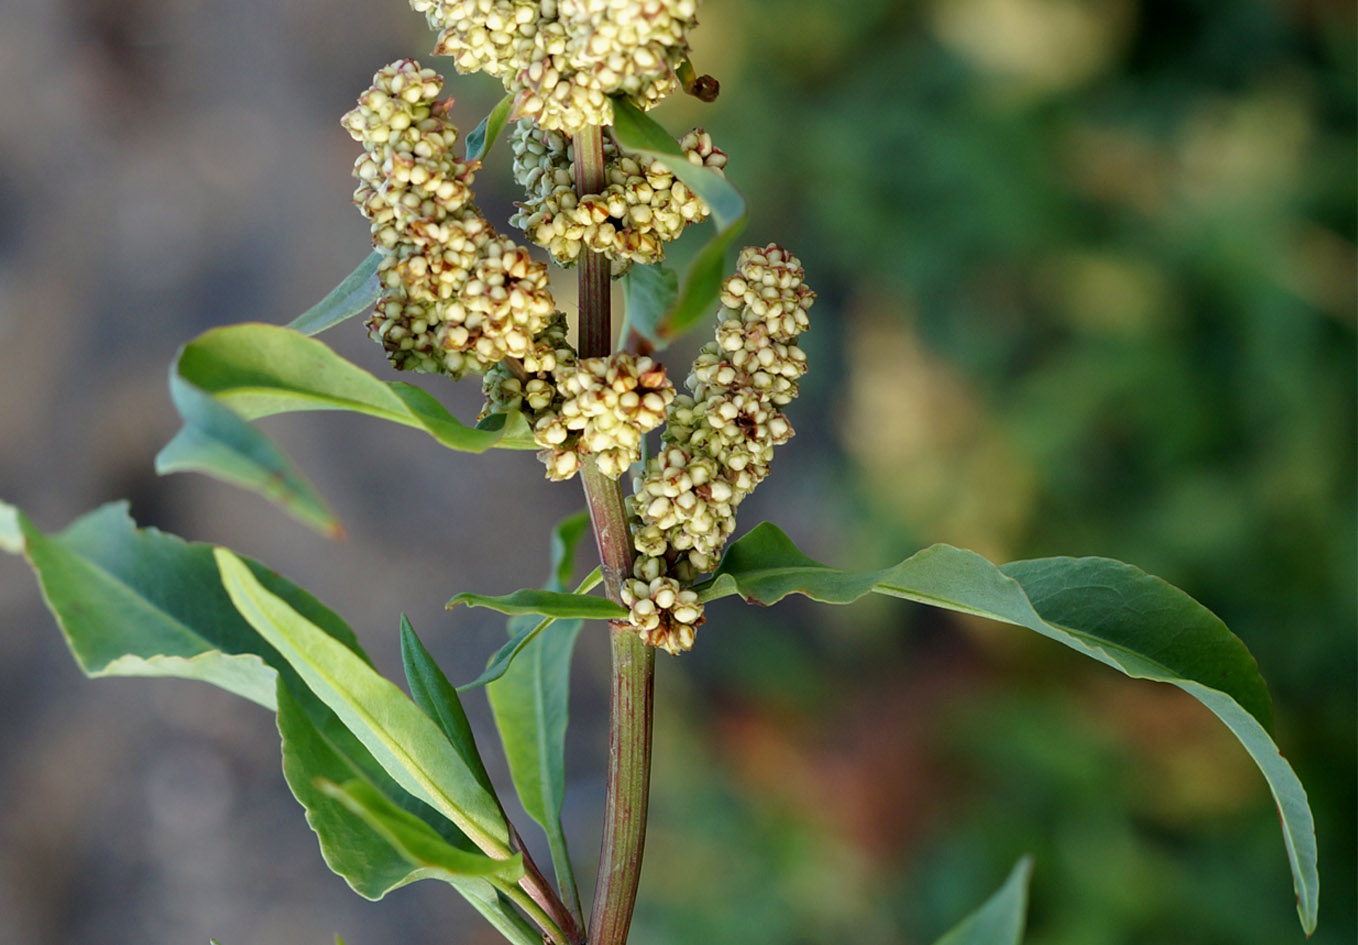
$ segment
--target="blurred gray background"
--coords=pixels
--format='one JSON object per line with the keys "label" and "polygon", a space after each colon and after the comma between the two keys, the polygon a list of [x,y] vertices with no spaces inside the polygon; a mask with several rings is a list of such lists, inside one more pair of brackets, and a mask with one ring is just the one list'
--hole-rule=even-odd
{"label": "blurred gray background", "polygon": [[[807,343],[814,369],[790,415],[799,432],[741,515],[741,529],[774,518],[812,555],[847,566],[878,567],[934,540],[966,545],[996,558],[1087,552],[1125,558],[1181,584],[1226,618],[1257,654],[1278,701],[1280,740],[1310,788],[1322,832],[1322,943],[1354,941],[1354,39],[1351,4],[1273,0],[869,0],[843,8],[813,0],[707,0],[696,63],[725,85],[715,106],[675,100],[656,114],[672,130],[707,123],[755,210],[747,241],[780,240],[803,256],[819,298]],[[151,458],[178,428],[164,379],[177,346],[209,327],[248,319],[283,323],[318,299],[367,253],[367,227],[349,203],[354,145],[337,121],[383,63],[427,52],[432,37],[401,0],[0,0],[0,495],[52,530],[102,502],[128,497],[139,522],[241,550],[288,574],[346,617],[383,670],[399,675],[396,622],[404,610],[456,682],[475,675],[504,632],[486,611],[442,612],[455,591],[504,592],[543,579],[546,525],[581,506],[577,484],[548,485],[530,454],[456,455],[406,429],[342,415],[287,416],[265,425],[344,519],[348,540],[327,542],[253,497],[197,476],[154,477]],[[793,603],[764,614],[717,606],[691,657],[660,660],[655,815],[635,939],[640,943],[927,942],[993,888],[1019,853],[1037,852],[1032,945],[1260,945],[1300,941],[1281,844],[1262,780],[1204,712],[1156,687],[1133,685],[1013,634],[887,601],[828,611]],[[277,738],[267,712],[204,686],[164,680],[84,680],[74,667],[22,561],[1,557],[0,578],[0,944],[263,945],[492,942],[495,936],[444,887],[424,882],[369,905],[328,872],[279,771]],[[605,731],[603,639],[588,628],[576,657],[566,819],[586,894],[596,853]],[[448,76],[456,123],[469,130],[500,94],[490,79]],[[476,182],[479,204],[504,222],[514,200],[503,143]],[[356,319],[324,339],[381,377],[393,377]],[[508,787],[482,699],[467,700],[493,775]],[[480,407],[476,384],[426,383],[465,419]],[[696,337],[669,358],[680,378]],[[557,300],[574,312],[569,276]]]}

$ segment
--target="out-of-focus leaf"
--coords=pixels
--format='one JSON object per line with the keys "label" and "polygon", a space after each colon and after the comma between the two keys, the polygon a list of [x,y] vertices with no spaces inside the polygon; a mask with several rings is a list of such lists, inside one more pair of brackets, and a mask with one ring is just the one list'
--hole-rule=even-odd
{"label": "out-of-focus leaf", "polygon": [[634,264],[623,277],[623,289],[625,304],[624,330],[619,334],[624,343],[629,330],[634,331],[649,339],[657,338],[662,321],[675,305],[679,294],[678,275],[662,264],[649,265]]}
{"label": "out-of-focus leaf", "polygon": [[711,314],[719,294],[728,249],[748,221],[745,200],[722,174],[690,162],[674,138],[652,119],[624,97],[614,98],[614,137],[623,150],[648,160],[661,162],[708,205],[715,228],[713,236],[693,260],[677,297],[649,333],[643,321],[632,325],[655,343],[662,346]]}
{"label": "out-of-focus leaf", "polygon": [[1132,677],[1168,683],[1196,697],[1226,724],[1260,768],[1278,805],[1303,927],[1309,934],[1315,927],[1318,889],[1314,823],[1303,787],[1270,738],[1271,702],[1252,655],[1216,616],[1179,589],[1132,566],[1102,558],[1051,558],[1011,563],[1000,569],[975,553],[944,545],[934,545],[880,572],[850,573],[827,567],[804,555],[779,528],[764,522],[729,548],[714,576],[698,587],[703,601],[734,594],[767,606],[795,592],[826,603],[849,603],[872,591],[1029,628]]}
{"label": "out-of-focus leaf", "polygon": [[[579,895],[560,818],[564,794],[565,739],[569,712],[569,684],[571,657],[583,623],[579,619],[539,623],[500,676],[487,684],[487,694],[501,737],[514,784],[526,812],[541,825],[547,837],[557,880],[564,899],[580,914]],[[576,547],[589,528],[589,514],[583,511],[560,521],[551,534],[551,566],[546,584],[548,589],[562,589],[572,574]],[[533,621],[521,618],[509,621],[510,637],[522,637],[524,629],[534,629]]]}
{"label": "out-of-focus leaf", "polygon": [[184,423],[183,427],[155,457],[155,467],[158,474],[188,471],[199,472],[259,494],[274,502],[302,522],[333,537],[340,537],[344,532],[338,520],[313,487],[266,437],[234,412],[182,378],[172,370],[170,381],[171,398]]}
{"label": "out-of-focus leaf", "polygon": [[375,250],[361,262],[357,268],[325,296],[322,300],[289,323],[288,328],[308,336],[315,335],[371,308],[379,298],[380,288],[377,273],[383,254]]}
{"label": "out-of-focus leaf", "polygon": [[403,666],[413,700],[438,726],[486,791],[494,795],[494,789],[477,748],[471,728],[456,691],[422,643],[404,614],[401,618],[401,647]]}
{"label": "out-of-focus leaf", "polygon": [[613,99],[614,113],[613,135],[622,150],[650,161],[659,161],[706,203],[719,229],[726,229],[746,214],[745,200],[723,175],[714,170],[691,162],[676,140],[666,130],[623,96]]}
{"label": "out-of-focus leaf", "polygon": [[466,161],[484,162],[485,157],[505,128],[515,96],[506,94],[466,137]]}
{"label": "out-of-focus leaf", "polygon": [[382,381],[343,358],[320,341],[279,326],[251,323],[212,329],[186,345],[178,354],[170,379],[172,397],[184,421],[184,427],[156,458],[157,472],[197,471],[251,489],[277,502],[302,521],[335,534],[339,524],[314,491],[270,441],[245,421],[287,412],[315,410],[349,410],[422,430],[441,444],[455,450],[481,452],[496,444],[501,433],[474,429],[463,425],[425,391],[404,383]]}
{"label": "out-of-focus leaf", "polygon": [[[124,501],[97,508],[55,536],[44,535],[15,507],[0,502],[0,522],[13,522],[13,535],[6,526],[4,548],[26,555],[79,667],[89,676],[169,676],[202,680],[274,709],[276,672],[288,669],[285,661],[237,612],[221,583],[210,546],[189,542],[152,528],[137,530]],[[348,625],[309,594],[254,561],[243,564],[258,582],[322,629],[324,634],[361,664],[366,659]]]}
{"label": "out-of-focus leaf", "polygon": [[712,317],[720,292],[720,287],[727,273],[726,258],[729,249],[744,229],[747,221],[743,216],[729,227],[717,231],[690,264],[681,293],[658,330],[659,339],[667,341],[680,336],[702,321]]}
{"label": "out-of-focus leaf", "polygon": [[293,667],[320,700],[336,714],[401,787],[448,818],[484,851],[508,853],[508,831],[499,805],[449,743],[440,728],[399,689],[259,583],[245,565],[230,551],[219,547],[214,551],[225,588],[240,613]]}
{"label": "out-of-focus leaf", "polygon": [[1023,857],[1015,866],[1001,888],[980,907],[937,941],[934,945],[1021,945],[1027,910],[1028,888],[1032,867],[1031,857]]}
{"label": "out-of-focus leaf", "polygon": [[353,779],[341,785],[320,777],[316,787],[359,817],[409,864],[440,878],[461,877],[494,877],[502,881],[515,882],[525,874],[521,854],[502,859],[494,859],[482,854],[463,851],[449,844],[425,822],[390,802],[383,794],[364,781]]}

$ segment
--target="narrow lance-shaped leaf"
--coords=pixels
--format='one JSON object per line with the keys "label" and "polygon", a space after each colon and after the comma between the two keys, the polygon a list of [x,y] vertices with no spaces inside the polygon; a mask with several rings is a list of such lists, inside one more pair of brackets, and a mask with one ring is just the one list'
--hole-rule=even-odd
{"label": "narrow lance-shaped leaf", "polygon": [[625,314],[623,328],[619,334],[619,344],[625,344],[629,334],[632,330],[649,339],[657,336],[662,322],[677,302],[679,294],[678,275],[662,264],[645,265],[635,263],[622,278]]}
{"label": "narrow lance-shaped leaf", "polygon": [[[565,740],[569,710],[569,684],[571,657],[582,626],[581,620],[573,619],[547,624],[525,645],[501,677],[488,684],[487,693],[503,743],[514,784],[526,812],[544,829],[552,856],[554,871],[564,899],[580,914],[579,896],[560,818],[565,788]],[[547,583],[548,588],[562,588],[572,575],[575,550],[589,526],[588,512],[582,512],[561,521],[553,531],[551,542],[552,565]],[[510,620],[509,631],[513,636],[521,623],[532,627],[532,620]]]}
{"label": "narrow lance-shaped leaf", "polygon": [[[317,835],[326,864],[366,898],[376,900],[392,890],[423,878],[439,878],[451,884],[514,945],[540,945],[541,939],[486,879],[427,869],[399,851],[361,815],[327,793],[321,784],[326,781],[353,784],[357,778],[389,802],[391,797],[365,780],[373,775],[364,764],[355,762],[352,748],[343,749],[317,727],[285,687],[280,685],[278,696],[278,723],[283,746],[283,771],[291,789],[306,812],[307,821]],[[434,837],[451,846],[453,842],[470,845],[464,837],[442,837],[427,822],[412,818],[418,823],[425,823]],[[470,850],[458,849],[465,856],[479,855]],[[401,790],[393,784],[385,790]],[[414,801],[402,793],[407,802]]]}
{"label": "narrow lance-shaped leaf", "polygon": [[185,426],[156,458],[157,472],[196,471],[248,488],[276,501],[304,523],[335,533],[339,525],[311,486],[266,437],[245,421],[287,412],[317,410],[348,410],[422,430],[441,444],[456,451],[481,452],[497,444],[502,433],[465,427],[427,392],[400,382],[384,382],[342,357],[321,342],[277,325],[241,324],[210,330],[182,348],[171,371],[171,394]]}
{"label": "narrow lance-shaped leaf", "polygon": [[171,398],[185,425],[156,456],[155,467],[159,475],[188,471],[199,472],[264,496],[307,525],[337,538],[343,534],[342,526],[312,485],[266,437],[234,412],[177,374],[172,367],[170,382]]}
{"label": "narrow lance-shaped leaf", "polygon": [[1028,886],[1032,868],[1032,859],[1025,856],[1017,863],[1000,889],[989,898],[985,903],[937,941],[934,945],[1021,945],[1027,910]]}
{"label": "narrow lance-shaped leaf", "polygon": [[889,569],[855,574],[830,568],[807,557],[777,528],[765,522],[730,547],[713,577],[698,587],[704,601],[735,594],[767,606],[794,592],[828,603],[849,603],[872,591],[1029,628],[1130,676],[1171,684],[1193,695],[1227,725],[1261,770],[1277,804],[1294,881],[1302,927],[1310,934],[1316,924],[1318,885],[1314,823],[1302,785],[1269,736],[1271,702],[1252,655],[1215,615],[1178,589],[1131,566],[1103,558],[1056,558],[1017,562],[998,568],[977,554],[945,545],[933,545]]}
{"label": "narrow lance-shaped leaf", "polygon": [[288,328],[308,336],[315,335],[368,310],[374,306],[380,296],[380,286],[377,273],[383,254],[374,250],[359,264],[357,268],[325,296],[322,300],[289,323]]}
{"label": "narrow lance-shaped leaf", "polygon": [[232,552],[219,548],[214,551],[225,588],[242,616],[286,659],[316,695],[342,720],[399,785],[449,819],[484,851],[499,855],[508,855],[508,830],[496,801],[457,754],[447,750],[448,742],[438,726],[395,686],[264,587]]}
{"label": "narrow lance-shaped leaf", "polygon": [[467,766],[488,793],[494,795],[495,791],[478,750],[470,725],[456,691],[418,637],[406,616],[401,614],[401,651],[404,670],[413,700],[439,727]]}
{"label": "narrow lance-shaped leaf", "polygon": [[[484,685],[502,676],[525,646],[555,622],[555,617],[545,617],[536,623],[531,620],[512,620],[509,625],[511,637],[489,660],[485,669],[476,679],[457,687],[457,692],[464,692]],[[574,590],[573,594],[586,594],[602,582],[602,568],[596,567]]]}
{"label": "narrow lance-shaped leaf", "polygon": [[728,250],[747,222],[747,209],[743,198],[722,174],[690,162],[674,138],[652,119],[624,97],[613,99],[614,115],[613,135],[623,150],[650,160],[661,162],[709,206],[715,230],[710,240],[693,259],[680,291],[666,313],[648,333],[647,319],[638,319],[632,326],[661,346],[710,315],[718,298]]}
{"label": "narrow lance-shaped leaf", "polygon": [[340,784],[324,779],[317,779],[317,786],[322,792],[338,802],[360,818],[410,864],[441,878],[462,877],[491,877],[510,883],[517,882],[524,874],[522,855],[517,853],[506,859],[494,859],[479,853],[466,852],[450,845],[425,822],[390,802],[382,793],[361,780],[353,779]]}
{"label": "narrow lance-shaped leaf", "polygon": [[627,616],[627,609],[607,599],[582,593],[533,589],[521,589],[506,595],[493,596],[465,592],[454,596],[448,603],[449,610],[459,604],[492,609],[507,615],[536,614],[561,619],[619,619]]}
{"label": "narrow lance-shaped leaf", "polygon": [[507,93],[466,137],[466,161],[471,162],[483,162],[488,152],[498,139],[506,126],[515,97]]}

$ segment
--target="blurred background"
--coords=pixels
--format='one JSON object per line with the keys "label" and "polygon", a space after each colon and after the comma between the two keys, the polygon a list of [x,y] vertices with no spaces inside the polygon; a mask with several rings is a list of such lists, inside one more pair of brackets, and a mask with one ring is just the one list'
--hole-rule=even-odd
{"label": "blurred background", "polygon": [[[741,515],[741,529],[772,518],[815,557],[849,568],[882,567],[935,540],[971,547],[998,561],[1057,553],[1121,557],[1182,586],[1225,619],[1257,656],[1277,703],[1277,739],[1307,786],[1320,830],[1322,944],[1355,941],[1355,868],[1355,22],[1344,0],[706,0],[694,62],[723,83],[717,105],[671,100],[654,115],[677,133],[699,122],[714,134],[754,211],[748,242],[780,241],[801,255],[819,299],[805,343],[814,368],[790,413],[798,434]],[[504,634],[494,614],[440,609],[455,591],[504,592],[544,577],[546,524],[582,505],[576,485],[547,485],[531,454],[453,455],[406,429],[339,415],[280,418],[266,425],[346,520],[348,540],[331,544],[229,486],[188,476],[154,477],[151,457],[178,427],[163,380],[177,346],[208,327],[242,320],[286,321],[323,295],[367,253],[367,228],[349,204],[354,146],[337,121],[381,64],[428,50],[432,38],[401,0],[0,0],[0,494],[54,530],[100,502],[127,496],[139,521],[246,551],[290,575],[348,617],[383,670],[398,673],[397,618],[404,609],[456,681],[472,678]],[[1276,816],[1261,777],[1215,718],[1172,688],[1131,682],[1037,637],[888,600],[844,608],[715,606],[691,656],[660,659],[653,817],[634,938],[637,943],[926,945],[997,886],[1021,853],[1036,855],[1029,945],[1268,945],[1302,941]],[[497,939],[446,887],[425,882],[368,905],[328,871],[279,771],[273,719],[253,705],[188,682],[80,678],[23,562],[0,559],[0,942],[30,945],[330,944],[480,945]],[[604,752],[606,650],[601,632],[584,634],[575,667],[565,816],[587,893],[596,854]],[[476,181],[482,207],[503,222],[515,197],[503,143]],[[465,131],[499,98],[495,82],[476,75],[448,82]],[[325,339],[382,377],[393,376],[354,320]],[[468,700],[494,775],[508,785],[482,699]],[[466,418],[479,408],[477,385],[427,384]],[[671,352],[679,376],[700,337]]]}

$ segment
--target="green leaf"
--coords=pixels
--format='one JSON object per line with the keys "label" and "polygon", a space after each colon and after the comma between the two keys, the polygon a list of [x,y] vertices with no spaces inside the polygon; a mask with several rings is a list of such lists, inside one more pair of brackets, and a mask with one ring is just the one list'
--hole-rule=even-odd
{"label": "green leaf", "polygon": [[471,428],[462,424],[424,390],[399,382],[384,382],[340,356],[323,343],[283,327],[263,324],[241,324],[210,330],[182,348],[171,371],[171,394],[186,426],[156,457],[157,472],[197,471],[262,493],[311,526],[337,534],[340,526],[307,481],[300,476],[270,441],[245,421],[287,412],[317,410],[348,410],[422,430],[444,446],[460,451],[481,452],[496,444],[502,433]]}
{"label": "green leaf", "polygon": [[771,604],[794,592],[828,603],[849,603],[872,591],[1029,628],[1132,677],[1172,684],[1198,699],[1226,724],[1260,768],[1278,805],[1303,927],[1310,934],[1316,922],[1318,886],[1314,824],[1303,787],[1270,738],[1271,702],[1252,655],[1215,615],[1180,590],[1129,565],[1103,558],[1053,558],[1011,563],[1000,569],[974,553],[944,545],[931,546],[889,569],[856,574],[829,568],[807,557],[776,527],[764,522],[730,547],[713,577],[697,587],[705,601],[737,593],[752,602]]}
{"label": "green leaf", "polygon": [[[552,624],[556,618],[548,617],[536,623],[529,620],[511,620],[509,626],[511,637],[490,659],[485,670],[475,679],[457,688],[457,692],[464,692],[486,684],[501,677],[524,647]],[[602,582],[602,570],[597,566],[575,590],[576,594],[585,594]]]}
{"label": "green leaf", "polygon": [[547,837],[557,881],[566,899],[575,898],[575,883],[560,815],[564,797],[564,746],[568,720],[569,680],[571,657],[583,623],[579,620],[556,621],[531,640],[500,678],[489,683],[486,689],[516,790],[526,812],[541,825]]}
{"label": "green leaf", "polygon": [[[204,680],[272,709],[275,705],[275,679],[278,671],[291,672],[282,658],[237,612],[221,583],[210,546],[189,542],[152,528],[137,530],[124,501],[96,509],[53,537],[40,532],[17,508],[0,502],[0,524],[4,549],[23,553],[32,565],[46,600],[81,670],[90,676],[168,676]],[[360,663],[366,659],[346,623],[304,591],[254,561],[245,562],[254,579],[322,629],[325,634]]]}
{"label": "green leaf", "polygon": [[[579,896],[560,817],[564,794],[565,738],[568,720],[570,663],[582,620],[534,622],[520,618],[510,621],[508,629],[514,639],[523,638],[512,663],[506,658],[502,675],[489,681],[486,692],[499,730],[515,788],[527,813],[542,827],[549,843],[555,875],[564,897],[577,915],[580,911]],[[562,519],[551,532],[548,589],[563,590],[573,573],[576,548],[591,526],[587,510]],[[594,586],[603,578],[598,568],[580,586]]]}
{"label": "green leaf", "polygon": [[1021,945],[1027,909],[1028,886],[1032,868],[1032,858],[1025,856],[1019,860],[1000,889],[989,898],[985,903],[937,941],[934,945]]}
{"label": "green leaf", "polygon": [[[552,530],[549,541],[550,568],[545,590],[562,592],[574,571],[575,553],[581,539],[590,529],[590,518],[586,509],[560,520]],[[493,655],[482,674],[473,681],[457,688],[459,692],[476,688],[502,676],[512,661],[527,644],[554,622],[555,618],[550,616],[535,624],[530,621],[510,621],[510,640]],[[585,594],[602,582],[602,569],[597,567],[576,588],[574,594]]]}
{"label": "green leaf", "polygon": [[692,163],[673,136],[625,97],[615,97],[613,101],[614,113],[613,134],[621,150],[648,160],[661,162],[680,180],[707,204],[719,229],[726,229],[746,214],[745,200],[723,175],[712,169]]}
{"label": "green leaf", "polygon": [[487,154],[505,128],[514,100],[513,94],[506,94],[466,137],[466,162],[483,162]]}
{"label": "green leaf", "polygon": [[679,295],[678,276],[674,271],[660,264],[650,265],[634,264],[623,277],[623,288],[625,311],[625,322],[618,336],[625,342],[630,330],[634,331],[649,339],[655,338],[665,317],[674,307]]}
{"label": "green leaf", "polygon": [[536,614],[561,619],[619,619],[627,616],[628,611],[620,605],[606,599],[585,594],[534,589],[521,589],[507,595],[491,596],[465,592],[455,596],[446,604],[449,610],[459,604],[489,608],[508,615]]}
{"label": "green leaf", "polygon": [[395,805],[380,792],[362,780],[352,779],[341,785],[322,778],[317,780],[317,787],[325,794],[338,802],[360,818],[410,864],[440,878],[461,877],[493,877],[510,883],[517,882],[524,874],[522,855],[517,853],[506,859],[493,859],[482,854],[463,851],[449,844],[424,821]]}
{"label": "green leaf", "polygon": [[495,791],[475,743],[473,733],[456,691],[422,643],[405,615],[401,616],[401,650],[404,669],[413,700],[439,727],[467,766],[487,792],[494,796]]}
{"label": "green leaf", "polygon": [[317,334],[369,309],[377,303],[380,293],[380,286],[377,274],[383,254],[375,249],[361,262],[357,268],[325,296],[322,300],[289,323],[288,328],[308,336]]}
{"label": "green leaf", "polygon": [[243,562],[227,549],[217,548],[215,554],[223,584],[240,614],[288,661],[320,700],[333,710],[401,787],[448,818],[484,851],[508,854],[508,831],[497,802],[456,752],[448,750],[448,742],[440,728],[394,685],[259,583]]}
{"label": "green leaf", "polygon": [[402,813],[413,818],[412,806],[427,811],[454,833],[443,837],[427,821],[414,817],[443,843],[465,845],[458,853],[475,857],[474,847],[448,823],[400,789],[337,721],[323,733],[285,686],[278,686],[278,723],[283,745],[283,770],[290,787],[305,810],[308,823],[317,835],[326,864],[363,897],[375,900],[394,889],[423,878],[439,878],[451,884],[515,945],[540,945],[541,939],[486,879],[466,877],[413,864],[361,815],[330,795],[320,786],[323,781],[351,783],[358,779],[390,804],[394,799],[407,806]]}
{"label": "green leaf", "polygon": [[712,317],[720,292],[721,285],[728,273],[726,263],[728,250],[743,231],[747,221],[743,216],[729,227],[717,231],[690,264],[681,294],[662,323],[658,332],[661,339],[666,341],[680,336],[699,323]]}
{"label": "green leaf", "polygon": [[[582,538],[590,532],[591,524],[588,510],[582,510],[560,520],[550,533],[549,544],[550,570],[546,589],[564,591],[574,572],[576,551]],[[589,582],[589,576],[581,586]]]}
{"label": "green leaf", "polygon": [[540,449],[525,415],[520,411],[516,410],[509,413],[493,413],[486,416],[476,424],[475,429],[499,434],[499,438],[494,444],[496,448],[527,451]]}
{"label": "green leaf", "polygon": [[296,471],[288,460],[271,442],[239,416],[172,371],[170,382],[171,397],[184,423],[183,427],[155,458],[155,470],[161,475],[185,471],[199,472],[259,494],[276,503],[302,522],[336,538],[343,534],[342,526],[309,482]]}
{"label": "green leaf", "polygon": [[728,250],[747,222],[747,211],[744,199],[723,175],[690,162],[674,138],[625,97],[613,98],[614,114],[613,134],[622,150],[652,161],[660,161],[708,205],[716,232],[693,260],[678,296],[650,332],[646,331],[647,321],[639,320],[632,325],[661,347],[709,315],[718,298]]}

